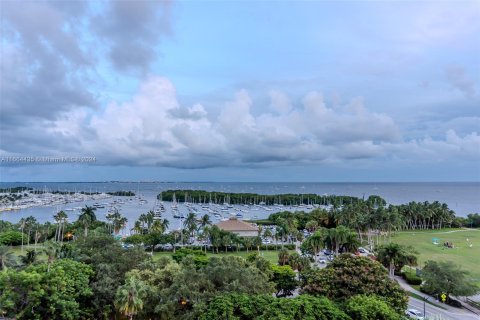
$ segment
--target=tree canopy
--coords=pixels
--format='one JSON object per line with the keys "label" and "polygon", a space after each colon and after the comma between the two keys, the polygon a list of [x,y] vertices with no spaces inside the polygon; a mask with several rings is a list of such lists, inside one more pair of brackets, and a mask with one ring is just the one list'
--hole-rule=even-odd
{"label": "tree canopy", "polygon": [[366,295],[376,295],[384,299],[398,314],[403,313],[407,305],[408,297],[403,289],[401,289],[397,282],[389,278],[387,271],[381,264],[368,258],[353,256],[349,254],[342,254],[333,260],[333,262],[323,269],[313,269],[305,271],[301,274],[302,282],[302,292],[308,294],[325,296],[335,301],[344,301],[353,296],[361,294]]}

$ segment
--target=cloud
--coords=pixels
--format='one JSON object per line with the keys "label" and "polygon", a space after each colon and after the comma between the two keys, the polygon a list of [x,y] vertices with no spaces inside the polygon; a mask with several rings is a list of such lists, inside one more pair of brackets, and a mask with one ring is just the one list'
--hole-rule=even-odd
{"label": "cloud", "polygon": [[386,150],[397,158],[405,161],[421,163],[452,161],[456,162],[463,161],[480,161],[480,136],[477,132],[473,132],[462,137],[457,134],[454,130],[448,130],[445,134],[444,139],[434,139],[428,136],[422,139],[411,140],[401,144],[394,144],[386,146]]}
{"label": "cloud", "polygon": [[[427,160],[431,157],[446,159],[449,154],[468,159],[477,159],[479,136],[475,133],[460,138],[452,129],[443,141],[430,138],[405,142],[393,120],[386,115],[369,111],[360,98],[354,99],[344,106],[333,109],[328,106],[319,92],[311,92],[305,95],[300,107],[273,113],[267,112],[254,116],[252,110],[255,103],[246,90],[239,90],[231,101],[224,102],[219,115],[210,114],[200,103],[189,107],[179,104],[175,88],[167,78],[151,77],[142,83],[137,93],[130,101],[123,103],[111,102],[102,112],[92,115],[85,109],[65,112],[56,121],[41,124],[50,128],[35,138],[49,139],[50,143],[43,143],[45,150],[54,150],[59,153],[95,154],[99,165],[132,165],[173,167],[177,168],[238,167],[251,167],[267,165],[292,165],[335,162],[348,160],[392,157],[413,159],[420,158]],[[24,151],[34,140],[25,140]],[[33,132],[42,132],[37,128],[33,128]]]}
{"label": "cloud", "polygon": [[96,103],[94,96],[85,85],[85,72],[92,65],[92,60],[82,49],[77,39],[76,14],[81,16],[84,9],[83,3],[75,3],[76,12],[69,12],[59,1],[27,1],[20,3],[8,1],[2,3],[2,44],[0,64],[0,84],[2,127],[25,125],[29,122],[39,118],[54,119],[57,114],[81,106],[95,107]]}
{"label": "cloud", "polygon": [[465,96],[470,98],[476,95],[475,83],[467,74],[463,67],[457,66],[449,66],[446,70],[446,77],[452,87],[462,92]]}
{"label": "cloud", "polygon": [[139,71],[146,72],[151,63],[155,60],[157,47],[162,36],[170,33],[170,17],[171,1],[111,1],[107,3],[107,8],[99,15],[92,19],[93,29],[100,38],[108,43],[109,56],[113,65],[117,70],[124,71]]}
{"label": "cloud", "polygon": [[292,107],[291,103],[288,97],[285,93],[282,92],[277,90],[271,90],[269,93],[271,101],[270,106],[271,109],[279,113],[286,113],[290,111]]}
{"label": "cloud", "polygon": [[138,92],[128,102],[118,103],[112,100],[103,111],[91,114],[88,108],[78,109],[63,112],[54,120],[45,120],[24,130],[18,129],[7,135],[7,139],[16,139],[17,143],[3,149],[6,154],[27,154],[31,152],[43,155],[96,155],[98,165],[156,166],[178,168],[251,167],[283,165],[322,164],[353,161],[360,159],[391,159],[410,162],[480,161],[480,136],[475,132],[460,136],[453,130],[448,130],[442,139],[428,138],[409,140],[401,136],[399,129],[389,116],[369,111],[361,98],[357,98],[342,106],[329,107],[320,92],[308,92],[299,105],[281,113],[266,111],[257,115],[252,114],[255,104],[246,89],[238,91],[232,99],[224,103],[218,115],[211,114],[199,103],[190,107],[180,105],[174,85],[167,79],[159,77],[150,77],[140,85]]}
{"label": "cloud", "polygon": [[[101,3],[82,1],[2,1],[0,13],[1,17],[0,88],[0,136],[2,141],[17,141],[13,144],[1,145],[5,151],[15,153],[27,149],[33,152],[61,150],[69,151],[78,146],[88,145],[96,132],[87,127],[88,117],[100,108],[99,93],[104,89],[105,81],[118,75],[104,72],[107,51],[112,58],[112,64],[123,70],[145,70],[154,60],[159,37],[169,32],[170,10],[170,1],[109,1]],[[200,116],[201,111],[192,106],[190,117]],[[98,30],[96,35],[92,29]],[[57,143],[58,147],[51,145]]]}

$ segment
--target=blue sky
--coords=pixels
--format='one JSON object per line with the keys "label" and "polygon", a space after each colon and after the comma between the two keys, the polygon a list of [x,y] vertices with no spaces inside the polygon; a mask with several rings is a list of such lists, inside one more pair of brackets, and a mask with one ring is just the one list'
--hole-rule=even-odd
{"label": "blue sky", "polygon": [[0,165],[0,180],[5,181],[156,180],[249,181],[480,181],[480,86],[480,5],[478,1],[318,1],[314,2],[280,1],[136,1],[71,2],[61,1],[2,1],[1,5],[0,156],[88,156],[95,156],[96,163],[54,165],[17,163],[4,160]]}

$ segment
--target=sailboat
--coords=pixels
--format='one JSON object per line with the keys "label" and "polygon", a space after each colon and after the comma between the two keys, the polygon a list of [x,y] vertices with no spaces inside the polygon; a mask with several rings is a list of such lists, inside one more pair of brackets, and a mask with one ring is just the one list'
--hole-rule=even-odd
{"label": "sailboat", "polygon": [[174,209],[178,209],[178,205],[176,199],[175,193],[173,193],[172,199],[172,203],[171,208]]}

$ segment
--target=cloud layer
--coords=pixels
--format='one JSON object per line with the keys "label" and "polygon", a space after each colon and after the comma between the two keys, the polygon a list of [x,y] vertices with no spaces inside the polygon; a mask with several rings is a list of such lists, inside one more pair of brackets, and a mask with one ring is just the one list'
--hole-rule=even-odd
{"label": "cloud layer", "polygon": [[[225,102],[219,114],[211,114],[200,104],[187,107],[180,104],[173,84],[167,78],[151,77],[141,84],[138,92],[130,102],[121,103],[111,102],[102,112],[91,115],[85,110],[66,111],[56,120],[41,125],[48,128],[43,135],[40,129],[34,128],[43,138],[52,142],[42,151],[57,154],[94,154],[99,164],[110,165],[120,164],[158,166],[182,168],[197,168],[235,166],[257,166],[277,164],[310,164],[329,163],[354,159],[389,159],[424,161],[447,161],[455,157],[464,160],[479,161],[480,137],[476,132],[460,138],[452,129],[448,131],[443,140],[428,138],[406,141],[393,119],[386,115],[369,111],[360,98],[354,99],[345,105],[334,108],[328,107],[323,96],[318,92],[309,92],[302,100],[299,107],[284,107],[284,101],[289,99],[285,93],[277,93],[271,96],[272,112],[264,112],[254,115],[255,104],[246,89],[238,91],[232,100]],[[19,150],[4,150],[14,152]]]}

